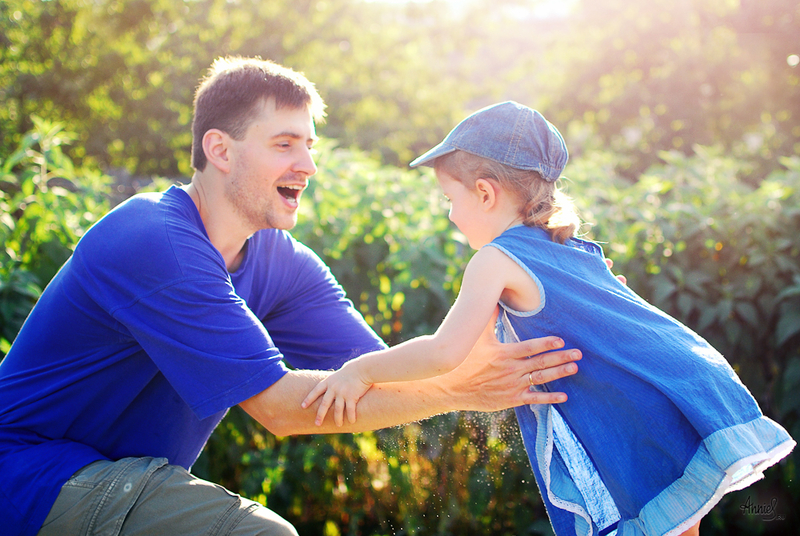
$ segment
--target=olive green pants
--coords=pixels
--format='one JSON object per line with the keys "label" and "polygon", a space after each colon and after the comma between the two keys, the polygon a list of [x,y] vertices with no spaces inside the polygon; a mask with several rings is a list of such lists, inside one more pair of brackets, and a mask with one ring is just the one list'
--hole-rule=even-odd
{"label": "olive green pants", "polygon": [[259,504],[232,493],[222,487],[195,477],[181,467],[168,464],[164,458],[126,458],[116,462],[102,461],[95,462],[78,471],[65,483],[39,533],[40,536],[88,535],[117,536],[177,536],[181,535],[236,536],[297,536],[297,532],[286,520]]}

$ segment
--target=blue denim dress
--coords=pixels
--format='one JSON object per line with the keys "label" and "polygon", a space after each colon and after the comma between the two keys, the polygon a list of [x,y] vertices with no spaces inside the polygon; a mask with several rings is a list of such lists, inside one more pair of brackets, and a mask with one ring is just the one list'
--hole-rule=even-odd
{"label": "blue denim dress", "polygon": [[614,277],[604,262],[599,245],[574,238],[563,245],[552,242],[543,229],[518,226],[508,230],[486,247],[497,247],[526,270],[539,287],[541,305],[536,311],[516,312],[505,305],[497,327],[502,341],[509,342],[551,335],[563,337],[567,348],[579,348],[583,355],[577,375],[548,383],[545,389],[566,392],[569,400],[562,404],[521,406],[516,411],[525,446],[556,535],[652,535],[679,534],[697,523],[725,493],[746,487],[763,476],[761,472],[787,455],[796,444],[781,426],[762,414],[757,403],[725,359],[696,333],[640,298]]}

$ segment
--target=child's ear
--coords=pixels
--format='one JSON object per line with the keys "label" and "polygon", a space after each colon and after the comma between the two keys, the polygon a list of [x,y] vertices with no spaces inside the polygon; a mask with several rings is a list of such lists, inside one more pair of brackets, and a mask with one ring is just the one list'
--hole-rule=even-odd
{"label": "child's ear", "polygon": [[475,181],[475,188],[480,200],[481,205],[484,210],[489,210],[496,204],[499,186],[496,182],[489,179],[480,178]]}
{"label": "child's ear", "polygon": [[231,168],[229,149],[230,137],[224,132],[217,129],[210,129],[204,135],[202,141],[202,146],[208,162],[224,173],[230,172]]}

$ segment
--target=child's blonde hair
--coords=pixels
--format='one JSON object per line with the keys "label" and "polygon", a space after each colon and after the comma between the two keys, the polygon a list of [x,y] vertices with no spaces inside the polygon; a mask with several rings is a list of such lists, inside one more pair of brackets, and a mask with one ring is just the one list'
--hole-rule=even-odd
{"label": "child's blonde hair", "polygon": [[562,244],[577,233],[581,223],[571,199],[553,182],[545,181],[538,172],[517,169],[486,158],[480,157],[461,150],[457,150],[437,158],[434,163],[434,168],[437,172],[442,171],[463,184],[470,189],[474,189],[476,181],[481,178],[497,181],[499,185],[518,199],[523,222],[526,226],[543,228],[549,233],[552,240]]}

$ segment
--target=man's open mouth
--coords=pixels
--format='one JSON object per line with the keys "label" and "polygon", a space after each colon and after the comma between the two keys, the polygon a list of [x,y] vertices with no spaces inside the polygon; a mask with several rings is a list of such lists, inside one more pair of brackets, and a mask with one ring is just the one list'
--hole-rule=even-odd
{"label": "man's open mouth", "polygon": [[290,186],[279,186],[278,189],[279,193],[285,198],[297,202],[298,199],[303,190],[303,186],[292,185]]}

